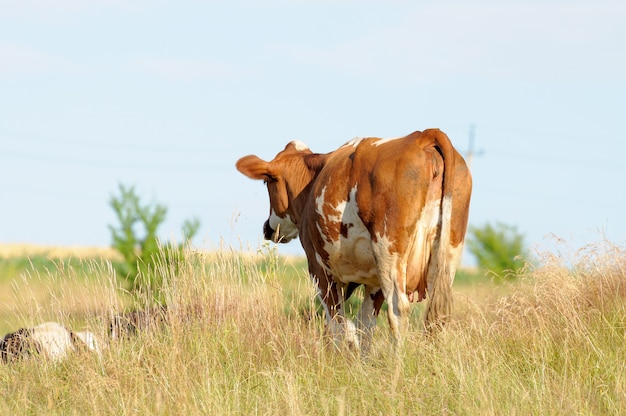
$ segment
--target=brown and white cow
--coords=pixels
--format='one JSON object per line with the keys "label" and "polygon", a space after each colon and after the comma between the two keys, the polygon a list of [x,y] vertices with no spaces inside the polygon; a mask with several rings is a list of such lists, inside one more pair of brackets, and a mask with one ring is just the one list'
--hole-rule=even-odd
{"label": "brown and white cow", "polygon": [[[270,216],[264,225],[264,238],[285,243],[299,236],[307,257],[310,275],[317,284],[319,296],[326,312],[327,327],[336,340],[343,338],[351,348],[367,352],[378,314],[384,301],[388,303],[388,318],[393,338],[399,342],[408,326],[410,302],[423,300],[428,293],[429,301],[425,317],[426,328],[443,324],[451,311],[451,286],[461,254],[467,225],[472,182],[470,173],[463,158],[453,147],[447,135],[435,128],[394,139],[366,138],[352,140],[333,152],[322,154],[314,153],[301,142],[292,141],[270,162],[253,155],[243,157],[236,164],[238,171],[251,178],[266,182],[270,200]],[[364,300],[358,315],[356,328],[344,315],[343,303],[359,285],[364,285]]]}
{"label": "brown and white cow", "polygon": [[6,334],[0,341],[0,355],[3,362],[10,362],[33,356],[40,357],[54,361],[59,361],[64,359],[71,353],[79,351],[93,351],[100,355],[101,353],[99,345],[94,334],[88,331],[74,332],[55,322],[46,322],[30,328],[22,328],[12,333]]}

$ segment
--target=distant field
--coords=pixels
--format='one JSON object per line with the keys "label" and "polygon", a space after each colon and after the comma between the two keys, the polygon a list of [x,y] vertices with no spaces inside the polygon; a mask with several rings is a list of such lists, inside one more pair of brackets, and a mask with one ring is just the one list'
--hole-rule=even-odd
{"label": "distant field", "polygon": [[69,258],[71,257],[81,259],[99,258],[112,259],[120,259],[119,254],[113,249],[109,247],[82,247],[78,246],[72,247],[61,247],[26,244],[12,244],[0,243],[0,258],[18,258],[38,256],[44,256],[52,258]]}
{"label": "distant field", "polygon": [[455,311],[451,324],[435,337],[427,337],[420,328],[420,306],[416,304],[406,345],[397,355],[392,352],[383,311],[370,357],[366,362],[332,346],[324,337],[314,289],[307,278],[304,259],[282,259],[272,248],[254,256],[231,250],[189,253],[177,269],[166,267],[155,270],[165,278],[170,308],[168,325],[159,330],[142,333],[134,338],[108,342],[105,334],[109,314],[134,305],[115,278],[111,260],[76,254],[45,261],[50,252],[30,254],[37,260],[25,263],[21,256],[0,256],[0,324],[6,330],[48,319],[96,332],[107,346],[101,358],[88,354],[76,355],[59,364],[32,361],[0,366],[0,411],[4,414],[250,414],[329,415],[394,414],[471,415],[485,414],[618,415],[626,413],[626,252],[609,244],[600,244],[565,260],[554,256],[512,284],[496,285],[487,280],[468,279],[455,286]]}

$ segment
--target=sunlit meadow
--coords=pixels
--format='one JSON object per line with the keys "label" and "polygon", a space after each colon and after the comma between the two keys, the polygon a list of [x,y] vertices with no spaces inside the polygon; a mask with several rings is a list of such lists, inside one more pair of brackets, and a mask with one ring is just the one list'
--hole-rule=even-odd
{"label": "sunlit meadow", "polygon": [[227,247],[209,251],[188,250],[184,261],[176,267],[160,263],[154,272],[164,276],[168,323],[127,338],[109,340],[107,329],[112,314],[147,306],[126,292],[112,265],[116,258],[95,253],[88,256],[36,254],[5,255],[0,264],[0,327],[5,333],[52,319],[77,330],[89,329],[100,337],[102,356],[90,353],[75,354],[58,364],[34,358],[0,366],[0,413],[5,414],[112,414],[155,414],[368,415],[431,414],[435,415],[626,414],[626,252],[604,241],[567,257],[549,255],[510,283],[495,283],[480,275],[471,279],[459,279],[455,284],[455,312],[451,323],[435,336],[426,336],[420,325],[421,304],[414,306],[410,333],[403,348],[396,354],[389,339],[384,311],[381,315],[371,356],[365,361],[335,346],[325,338],[314,289],[307,277],[305,259],[280,257],[273,246],[264,246],[252,254]]}

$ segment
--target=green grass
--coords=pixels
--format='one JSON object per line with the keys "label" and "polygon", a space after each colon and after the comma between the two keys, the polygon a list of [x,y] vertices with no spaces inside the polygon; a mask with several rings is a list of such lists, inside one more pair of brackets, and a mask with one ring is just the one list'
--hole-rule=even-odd
{"label": "green grass", "polygon": [[[375,336],[371,357],[365,362],[329,344],[322,334],[322,320],[317,313],[314,287],[309,283],[304,260],[286,260],[267,250],[260,258],[231,251],[189,254],[177,271],[163,266],[158,271],[165,279],[169,308],[169,324],[161,330],[143,333],[135,338],[110,343],[100,358],[90,354],[75,355],[60,364],[32,361],[0,366],[0,411],[4,414],[187,414],[334,415],[371,414],[494,415],[507,414],[626,415],[626,253],[620,249],[601,247],[581,254],[577,262],[554,259],[508,285],[463,280],[455,288],[455,312],[451,324],[433,338],[425,335],[420,328],[419,306],[411,321],[412,329],[402,349],[395,354],[390,343],[384,315]],[[103,336],[107,313],[128,305],[128,299],[111,277],[112,268],[96,261],[86,264],[87,279],[78,265],[67,265],[38,273],[32,270],[21,277],[21,287],[35,292],[33,305],[8,320],[36,321],[43,313],[70,325],[84,325]]]}

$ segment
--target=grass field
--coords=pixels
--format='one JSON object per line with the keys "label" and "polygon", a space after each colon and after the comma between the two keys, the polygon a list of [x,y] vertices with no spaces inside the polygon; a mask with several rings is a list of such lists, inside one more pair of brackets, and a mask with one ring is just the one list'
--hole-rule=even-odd
{"label": "grass field", "polygon": [[[404,414],[503,415],[554,414],[573,415],[626,414],[626,251],[604,242],[567,258],[548,258],[513,284],[494,284],[487,280],[455,282],[455,312],[451,324],[435,337],[427,337],[420,328],[420,305],[414,305],[412,329],[402,350],[393,354],[384,316],[380,318],[370,359],[364,361],[336,349],[323,338],[313,289],[307,278],[304,259],[282,259],[271,249],[254,256],[226,249],[211,253],[191,252],[177,270],[164,266],[155,271],[165,277],[169,324],[162,328],[108,343],[101,358],[91,354],[77,354],[58,364],[33,360],[0,366],[0,413],[5,414],[81,414],[116,415],[136,414],[387,415]],[[133,304],[116,279],[110,256],[69,254],[50,259],[49,253],[21,254],[12,256],[3,254],[0,263],[0,327],[6,332],[47,320],[56,320],[76,329],[91,329],[104,339],[109,315]]]}

